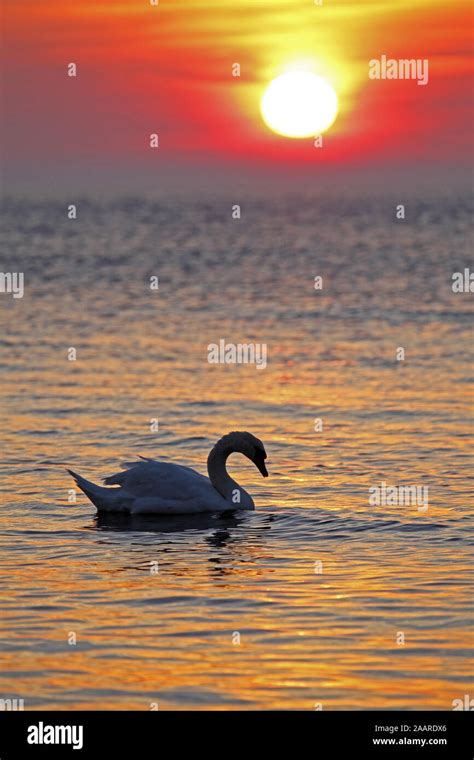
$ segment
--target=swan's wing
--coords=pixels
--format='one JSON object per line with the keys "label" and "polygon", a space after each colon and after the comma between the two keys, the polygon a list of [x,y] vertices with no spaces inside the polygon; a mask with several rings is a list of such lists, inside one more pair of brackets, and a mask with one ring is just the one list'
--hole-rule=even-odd
{"label": "swan's wing", "polygon": [[147,461],[145,462],[135,463],[133,467],[106,478],[104,482],[108,485],[119,485],[130,495],[136,498],[149,497],[158,497],[164,499],[175,498],[191,498],[202,492],[203,487],[209,488],[210,480],[188,467],[165,462]]}
{"label": "swan's wing", "polygon": [[[122,462],[120,465],[122,471],[110,476],[103,478],[103,482],[107,485],[119,485],[123,486],[125,481],[128,477],[130,473],[126,471],[136,468],[143,467],[143,462],[137,462],[136,460],[131,462]],[[150,463],[152,462],[157,463],[156,460],[146,458],[139,456],[145,462]]]}
{"label": "swan's wing", "polygon": [[[135,460],[130,462],[121,462],[120,466],[122,470],[130,469],[142,463]],[[152,458],[145,457],[138,455],[140,459],[146,462],[155,462],[159,461]],[[115,478],[115,474],[109,478],[104,478],[103,481],[112,484],[111,478]],[[118,476],[122,473],[117,473]]]}

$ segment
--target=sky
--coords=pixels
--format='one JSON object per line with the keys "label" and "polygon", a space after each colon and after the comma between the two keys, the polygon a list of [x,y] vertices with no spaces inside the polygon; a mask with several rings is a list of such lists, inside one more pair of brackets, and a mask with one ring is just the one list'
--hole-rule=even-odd
{"label": "sky", "polygon": [[[352,166],[362,172],[404,166],[417,170],[429,167],[464,167],[471,157],[472,105],[472,10],[465,0],[323,0],[321,7],[312,0],[163,0],[153,7],[148,0],[4,0],[6,61],[4,80],[4,171],[7,187],[82,181],[93,183],[139,181],[157,183],[169,176],[206,178],[221,173],[236,176],[247,171],[263,174],[277,170],[286,174],[335,171]],[[327,78],[338,94],[340,111],[337,120],[324,137],[323,149],[315,149],[312,139],[296,140],[273,134],[260,118],[260,99],[269,81],[292,67],[306,68]],[[429,85],[420,87],[416,81],[369,80],[369,60],[380,57],[429,59]],[[160,149],[150,150],[149,135],[159,134]],[[77,77],[67,77],[67,65],[73,61],[77,66]],[[232,77],[232,64],[240,63],[240,77]]]}

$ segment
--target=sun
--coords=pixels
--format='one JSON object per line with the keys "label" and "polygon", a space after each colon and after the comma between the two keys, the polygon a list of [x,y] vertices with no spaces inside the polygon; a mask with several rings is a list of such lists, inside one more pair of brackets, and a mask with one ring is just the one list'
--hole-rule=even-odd
{"label": "sun", "polygon": [[322,77],[307,71],[293,71],[281,75],[270,82],[261,99],[261,113],[264,121],[269,128],[278,134],[293,138],[305,138],[319,135],[330,127],[335,121],[338,111],[338,99],[336,93],[330,83]]}

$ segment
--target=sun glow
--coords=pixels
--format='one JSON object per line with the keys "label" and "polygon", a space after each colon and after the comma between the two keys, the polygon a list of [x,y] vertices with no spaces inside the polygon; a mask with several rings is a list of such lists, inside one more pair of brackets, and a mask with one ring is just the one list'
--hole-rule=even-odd
{"label": "sun glow", "polygon": [[305,71],[293,71],[281,75],[272,81],[266,89],[261,100],[261,112],[263,120],[269,128],[278,134],[293,138],[305,138],[319,135],[330,127],[335,121],[338,111],[338,99],[335,91],[326,79],[311,72]]}

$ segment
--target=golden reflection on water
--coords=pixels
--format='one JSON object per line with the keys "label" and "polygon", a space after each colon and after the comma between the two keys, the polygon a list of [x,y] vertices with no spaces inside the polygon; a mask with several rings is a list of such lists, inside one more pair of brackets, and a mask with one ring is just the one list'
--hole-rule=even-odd
{"label": "golden reflection on water", "polygon": [[[5,503],[1,509],[0,695],[24,697],[27,707],[148,709],[153,701],[163,709],[295,708],[310,709],[424,708],[451,709],[452,701],[469,692],[468,671],[469,568],[467,499],[471,464],[469,391],[470,362],[464,351],[471,333],[458,303],[444,286],[449,239],[438,250],[436,229],[425,254],[436,282],[437,298],[410,279],[395,291],[390,283],[414,267],[417,233],[414,228],[392,256],[387,250],[395,233],[382,224],[377,234],[387,259],[371,290],[363,274],[380,268],[377,248],[347,259],[336,225],[320,225],[310,252],[293,250],[277,228],[246,257],[231,244],[191,279],[179,268],[186,251],[160,261],[166,285],[152,302],[139,289],[156,255],[156,229],[143,253],[116,265],[114,288],[86,279],[100,260],[75,268],[81,300],[71,297],[74,284],[61,268],[51,286],[39,278],[33,296],[14,306],[4,376]],[[66,465],[97,481],[140,453],[183,462],[205,473],[206,453],[218,437],[232,429],[249,429],[267,445],[269,477],[265,482],[251,465],[233,456],[228,464],[233,476],[255,497],[257,512],[185,531],[174,525],[118,525],[99,522],[84,495],[69,504]],[[207,362],[207,344],[220,338],[268,341],[269,363],[265,372],[251,367],[210,366]],[[429,508],[368,506],[368,488],[380,483],[429,485]],[[337,292],[316,298],[310,286],[315,253],[326,235]],[[395,347],[406,345],[407,361],[395,363]],[[79,360],[67,363],[66,349],[76,344]],[[335,275],[341,270],[352,287],[345,290]],[[273,255],[276,275],[268,280],[268,257]],[[151,418],[159,418],[159,434],[150,434]],[[70,631],[78,635],[75,647],[67,644]],[[32,254],[47,255],[39,240]],[[318,417],[325,423],[322,433],[313,428]],[[149,571],[154,560],[160,565],[157,576]]]}
{"label": "golden reflection on water", "polygon": [[[7,611],[4,621],[10,646],[21,646],[21,659],[2,654],[3,681],[14,685],[14,691],[33,701],[37,694],[43,705],[62,708],[54,694],[69,695],[75,707],[148,709],[148,702],[159,701],[161,708],[251,706],[312,709],[312,703],[322,702],[325,707],[448,707],[455,696],[468,688],[467,676],[446,671],[446,663],[466,648],[465,630],[437,626],[446,603],[441,581],[452,582],[451,568],[437,566],[436,579],[440,591],[428,595],[423,587],[432,575],[429,560],[416,554],[384,561],[382,542],[377,567],[371,550],[353,543],[339,544],[336,552],[318,547],[290,548],[283,542],[280,555],[268,547],[264,534],[247,537],[245,531],[233,540],[232,528],[219,537],[206,534],[206,540],[214,539],[211,550],[200,535],[194,535],[178,547],[148,540],[141,546],[139,533],[118,539],[81,528],[89,522],[73,506],[77,535],[58,543],[59,557],[51,547],[43,561],[30,563],[27,556],[10,573],[12,618],[20,608],[25,621],[9,628]],[[314,556],[322,556],[326,571],[321,575],[313,574]],[[395,644],[397,631],[404,630],[407,643],[402,647]],[[158,559],[160,574],[152,576],[147,565]],[[66,644],[70,630],[77,634],[77,646]],[[232,632],[240,631],[241,645],[232,645]],[[455,618],[458,601],[451,597],[451,614]],[[75,542],[84,544],[73,554]],[[42,599],[35,592],[41,587]]]}

